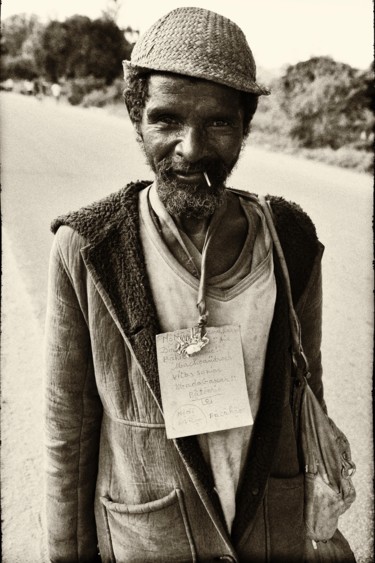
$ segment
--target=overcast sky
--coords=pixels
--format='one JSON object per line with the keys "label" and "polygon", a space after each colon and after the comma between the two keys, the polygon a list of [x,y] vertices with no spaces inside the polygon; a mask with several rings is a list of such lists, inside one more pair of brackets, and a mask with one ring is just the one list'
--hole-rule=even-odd
{"label": "overcast sky", "polygon": [[[361,69],[368,68],[373,59],[373,9],[372,0],[199,0],[195,1],[183,0],[122,0],[118,23],[122,27],[131,26],[143,32],[157,19],[175,7],[184,6],[198,6],[213,10],[226,16],[238,23],[245,33],[258,65],[265,68],[275,69],[286,64],[292,64],[316,56],[332,56],[336,61],[344,62]],[[43,19],[63,19],[74,14],[83,14],[93,18],[100,17],[102,10],[106,8],[107,0],[2,0],[2,19],[16,13],[35,13]]]}

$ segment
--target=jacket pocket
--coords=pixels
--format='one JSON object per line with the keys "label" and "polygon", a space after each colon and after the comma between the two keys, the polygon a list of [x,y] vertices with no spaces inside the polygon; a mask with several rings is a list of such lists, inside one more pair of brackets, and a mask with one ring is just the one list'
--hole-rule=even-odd
{"label": "jacket pocket", "polygon": [[111,552],[107,557],[102,553],[102,560],[120,563],[175,562],[184,563],[197,561],[195,548],[185,507],[182,490],[174,489],[171,493],[160,499],[137,505],[128,505],[114,502],[106,497],[100,499],[102,504],[108,537],[106,543]]}
{"label": "jacket pocket", "polygon": [[305,534],[304,521],[304,474],[301,473],[294,477],[286,478],[278,478],[272,477],[269,479],[266,497],[266,522],[268,541],[268,549],[271,561],[284,561],[293,562],[302,560]]}

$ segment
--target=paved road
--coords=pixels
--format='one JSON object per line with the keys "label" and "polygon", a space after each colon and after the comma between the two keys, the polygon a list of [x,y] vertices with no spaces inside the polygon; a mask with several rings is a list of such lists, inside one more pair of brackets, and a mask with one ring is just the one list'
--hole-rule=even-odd
{"label": "paved road", "polygon": [[[49,222],[57,215],[90,202],[118,189],[129,180],[150,178],[128,120],[109,115],[101,110],[84,110],[10,94],[2,95],[3,226],[6,236],[4,263],[2,435],[3,560],[9,563],[43,561],[43,526],[41,522],[42,461],[41,432],[41,390],[42,374],[41,342],[45,304],[48,257],[52,236],[49,232]],[[324,259],[324,311],[323,348],[326,394],[330,414],[349,436],[358,468],[356,481],[358,500],[343,518],[341,526],[361,563],[372,561],[372,452],[371,381],[373,313],[372,290],[372,179],[368,176],[285,155],[278,155],[249,146],[244,152],[230,183],[234,186],[259,193],[274,193],[298,202],[314,218],[320,238],[326,247]]]}

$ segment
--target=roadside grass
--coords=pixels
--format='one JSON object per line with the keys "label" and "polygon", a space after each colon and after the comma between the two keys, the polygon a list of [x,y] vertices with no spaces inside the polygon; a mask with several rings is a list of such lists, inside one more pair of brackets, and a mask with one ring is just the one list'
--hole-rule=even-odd
{"label": "roadside grass", "polygon": [[336,149],[329,146],[325,146],[314,148],[307,148],[299,146],[297,141],[292,138],[290,134],[290,130],[291,124],[282,112],[278,110],[277,106],[274,102],[273,105],[267,99],[260,103],[252,123],[248,143],[252,145],[256,145],[274,152],[281,152],[323,162],[327,164],[371,174],[374,170],[374,158],[373,151],[369,151],[364,148],[366,143],[359,140],[356,146],[350,145],[346,145]]}
{"label": "roadside grass", "polygon": [[360,172],[371,174],[374,172],[374,155],[370,152],[349,146],[345,146],[335,150],[328,146],[311,149],[300,147],[289,138],[276,133],[267,133],[260,131],[254,126],[249,136],[248,143],[254,146],[259,146],[273,152],[282,152],[286,154],[299,156],[307,159],[319,161],[331,165],[354,170]]}

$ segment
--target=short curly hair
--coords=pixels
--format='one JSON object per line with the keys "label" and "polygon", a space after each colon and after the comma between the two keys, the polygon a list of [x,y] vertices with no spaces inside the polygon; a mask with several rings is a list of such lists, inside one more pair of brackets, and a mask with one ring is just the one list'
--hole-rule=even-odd
{"label": "short curly hair", "polygon": [[[131,120],[135,125],[141,121],[145,105],[148,98],[148,83],[150,74],[169,74],[173,77],[173,73],[160,72],[133,66],[127,68],[126,79],[126,86],[124,90],[123,95],[125,102]],[[243,121],[244,129],[244,138],[249,134],[251,121],[256,111],[258,103],[258,95],[246,92],[241,92],[241,100],[244,111],[244,117]]]}

